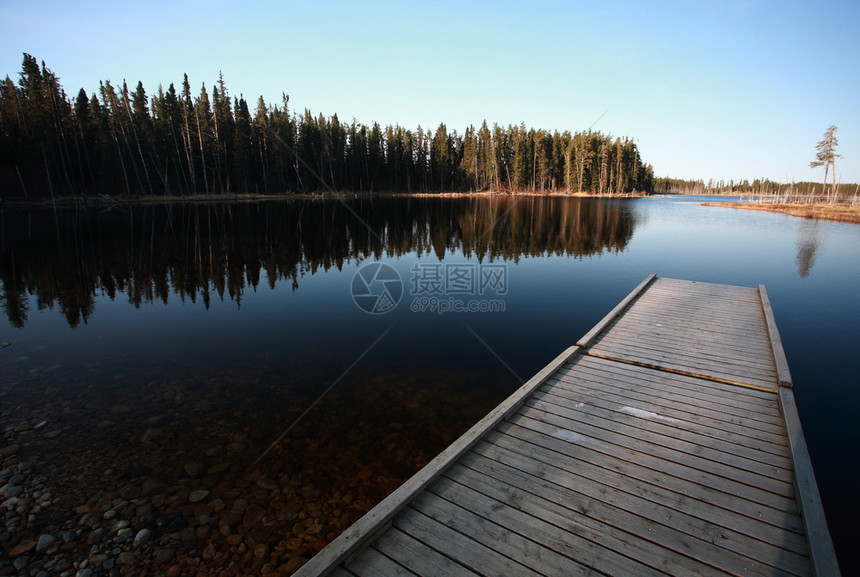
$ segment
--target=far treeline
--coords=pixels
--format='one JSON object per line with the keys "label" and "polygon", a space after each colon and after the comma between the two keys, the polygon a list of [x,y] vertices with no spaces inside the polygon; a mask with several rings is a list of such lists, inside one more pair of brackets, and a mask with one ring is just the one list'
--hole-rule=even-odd
{"label": "far treeline", "polygon": [[205,83],[194,97],[186,74],[178,93],[173,83],[150,97],[140,81],[132,92],[124,81],[119,89],[107,81],[100,82],[99,93],[89,95],[82,88],[74,98],[67,97],[55,73],[26,53],[17,85],[7,76],[0,87],[0,188],[3,197],[42,198],[64,196],[84,199],[91,195],[124,196],[166,196],[311,193],[321,191],[371,192],[518,191],[556,191],[619,194],[651,191],[653,168],[643,163],[635,142],[590,131],[576,133],[528,129],[524,126],[469,126],[462,136],[441,123],[435,131],[374,124],[342,123],[336,114],[330,117],[290,111],[286,94],[281,105],[270,105],[260,96],[253,113],[244,97],[230,97],[222,76],[208,91]]}
{"label": "far treeline", "polygon": [[766,179],[717,181],[689,180],[655,177],[652,182],[653,194],[728,195],[767,196],[781,196],[789,198],[814,198],[828,196],[847,198],[857,194],[858,184],[848,184],[840,183],[835,185],[836,194],[832,195],[832,191],[820,182],[805,181],[792,183],[781,183]]}

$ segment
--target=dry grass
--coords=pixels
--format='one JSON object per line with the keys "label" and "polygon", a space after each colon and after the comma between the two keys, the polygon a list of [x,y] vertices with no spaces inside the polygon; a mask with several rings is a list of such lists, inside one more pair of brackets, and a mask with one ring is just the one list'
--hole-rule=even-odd
{"label": "dry grass", "polygon": [[705,206],[713,206],[773,212],[781,213],[804,218],[845,222],[860,224],[860,205],[842,204],[829,204],[817,203],[813,204],[777,203],[725,202],[723,203],[701,203]]}

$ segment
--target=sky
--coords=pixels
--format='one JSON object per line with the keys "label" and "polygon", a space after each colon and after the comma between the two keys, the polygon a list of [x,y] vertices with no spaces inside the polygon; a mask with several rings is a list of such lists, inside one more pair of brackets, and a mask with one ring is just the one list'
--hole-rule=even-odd
{"label": "sky", "polygon": [[204,82],[209,90],[222,73],[231,96],[244,95],[253,109],[260,95],[272,106],[288,94],[290,109],[361,122],[436,130],[440,123],[462,134],[468,126],[524,124],[528,127],[575,132],[590,129],[636,140],[644,162],[652,164],[656,175],[688,179],[724,179],[821,180],[823,170],[808,168],[827,126],[838,126],[837,178],[844,182],[860,183],[860,5],[857,0],[786,1],[767,0],[587,2],[565,1],[325,1],[161,1],[139,2],[0,0],[0,73],[18,81],[23,53],[31,54],[57,74],[67,94],[97,91],[100,79],[133,87],[141,80],[149,95],[173,82],[179,87],[186,72],[196,95]]}

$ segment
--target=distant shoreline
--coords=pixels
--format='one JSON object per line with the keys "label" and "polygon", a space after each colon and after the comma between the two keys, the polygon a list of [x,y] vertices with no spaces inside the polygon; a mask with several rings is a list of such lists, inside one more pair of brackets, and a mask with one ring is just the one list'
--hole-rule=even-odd
{"label": "distant shoreline", "polygon": [[810,203],[740,202],[715,202],[711,203],[700,203],[704,206],[709,206],[781,213],[797,217],[819,220],[826,220],[860,224],[860,205]]}

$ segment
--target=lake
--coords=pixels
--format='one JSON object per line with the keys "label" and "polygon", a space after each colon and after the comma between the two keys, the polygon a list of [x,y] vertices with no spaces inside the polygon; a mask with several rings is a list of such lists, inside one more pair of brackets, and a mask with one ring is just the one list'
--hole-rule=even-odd
{"label": "lake", "polygon": [[71,209],[2,209],[0,350],[3,471],[0,484],[20,488],[0,530],[3,547],[22,546],[49,532],[56,540],[41,552],[35,544],[24,553],[31,568],[60,572],[86,564],[97,570],[153,565],[191,570],[232,565],[263,573],[291,560],[313,555],[588,330],[652,271],[661,276],[725,284],[767,287],[794,381],[797,403],[835,545],[845,575],[860,571],[854,525],[859,508],[860,466],[857,461],[860,357],[860,226],[807,220],[769,213],[699,206],[707,197],[592,199],[528,197],[377,198]]}

